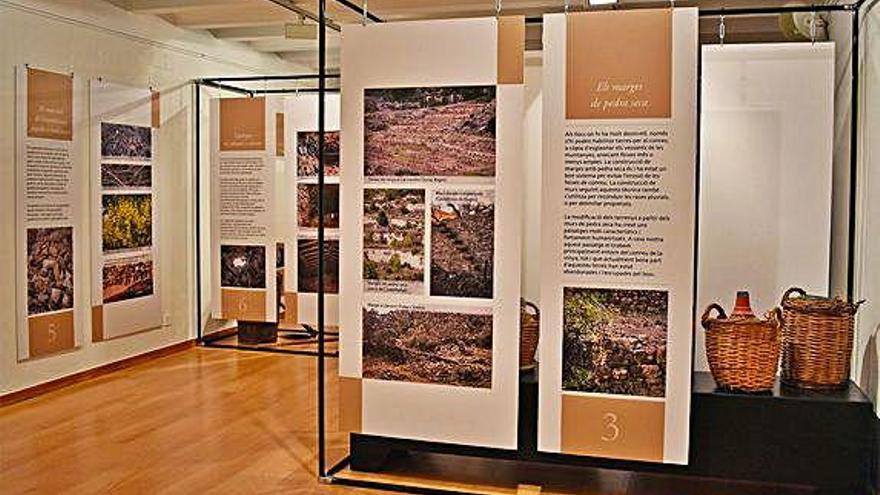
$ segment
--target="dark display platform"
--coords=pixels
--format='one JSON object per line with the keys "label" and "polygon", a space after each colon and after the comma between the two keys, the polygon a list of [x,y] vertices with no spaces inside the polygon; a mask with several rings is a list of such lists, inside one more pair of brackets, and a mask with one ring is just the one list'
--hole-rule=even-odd
{"label": "dark display platform", "polygon": [[709,373],[695,373],[692,398],[690,462],[688,466],[677,466],[582,457],[537,452],[537,423],[538,387],[535,372],[529,372],[521,376],[518,450],[507,450],[408,440],[352,433],[350,466],[353,471],[380,472],[386,461],[393,456],[408,451],[430,452],[534,462],[545,462],[632,471],[815,487],[821,495],[854,495],[867,494],[872,483],[876,441],[875,418],[871,402],[855,384],[850,383],[845,390],[821,393],[794,389],[777,384],[773,391],[765,394],[738,394],[718,390]]}

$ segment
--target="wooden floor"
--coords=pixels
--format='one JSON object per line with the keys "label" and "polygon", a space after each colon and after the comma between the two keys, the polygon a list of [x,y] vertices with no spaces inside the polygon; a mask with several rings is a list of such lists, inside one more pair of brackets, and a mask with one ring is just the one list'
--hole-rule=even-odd
{"label": "wooden floor", "polygon": [[[315,360],[311,357],[200,348],[194,348],[82,383],[33,399],[0,409],[0,494],[84,494],[101,493],[148,494],[233,493],[238,494],[295,493],[299,494],[382,493],[317,483],[315,474],[316,458],[315,432],[317,404]],[[445,482],[447,487],[462,490],[469,486],[482,494],[524,493],[520,484],[542,484],[545,493],[577,493],[593,495],[686,495],[753,495],[793,493],[776,489],[730,485],[717,482],[639,476],[623,473],[458,458],[416,455],[382,475],[346,474],[361,479],[407,482],[415,486]],[[331,464],[347,453],[346,434],[332,431],[329,436]],[[328,378],[328,427],[335,428],[337,407],[335,381]],[[327,377],[335,376],[335,360],[328,361]]]}
{"label": "wooden floor", "polygon": [[[315,420],[316,416],[315,360],[307,357],[195,348],[0,409],[0,494],[25,493],[53,494],[70,493],[356,493],[343,487],[319,485],[316,480]],[[342,456],[342,435],[332,435],[335,456]]]}

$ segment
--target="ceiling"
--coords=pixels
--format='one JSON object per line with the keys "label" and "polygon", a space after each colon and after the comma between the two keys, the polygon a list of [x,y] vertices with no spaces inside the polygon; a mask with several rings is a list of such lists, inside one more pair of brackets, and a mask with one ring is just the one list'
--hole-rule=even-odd
{"label": "ceiling", "polygon": [[[114,4],[133,13],[158,16],[173,24],[186,29],[207,31],[219,39],[244,43],[258,51],[278,54],[281,58],[313,68],[317,65],[316,34],[317,0],[109,0]],[[495,0],[367,0],[370,11],[386,21],[494,15]],[[363,22],[361,14],[343,5],[336,0],[326,0],[328,18],[333,29],[328,30],[328,64],[333,67],[338,65],[339,39],[337,28],[342,24]],[[793,0],[677,0],[676,6],[698,5],[702,8],[760,6],[764,7],[797,4],[809,5],[816,2]],[[565,0],[502,0],[503,13],[537,15],[547,12],[561,11]],[[776,18],[754,18],[750,20],[739,19],[727,27],[728,33],[744,32],[760,37],[772,31],[779,31]],[[665,0],[620,0],[620,5],[645,7],[669,5]],[[540,26],[532,26],[526,39],[540,45]],[[582,9],[584,0],[571,0],[572,9]],[[351,0],[351,5],[360,7],[363,0]],[[821,0],[817,3],[836,3]]]}

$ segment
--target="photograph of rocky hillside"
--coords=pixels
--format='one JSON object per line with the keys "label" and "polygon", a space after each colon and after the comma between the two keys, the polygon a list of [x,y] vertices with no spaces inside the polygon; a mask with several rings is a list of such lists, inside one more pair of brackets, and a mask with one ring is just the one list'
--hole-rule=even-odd
{"label": "photograph of rocky hillside", "polygon": [[496,156],[495,144],[496,98],[494,86],[458,86],[379,89],[367,89],[364,93],[364,176],[494,176]]}
{"label": "photograph of rocky hillside", "polygon": [[489,191],[436,191],[432,207],[431,266],[430,295],[492,299],[493,295],[494,223],[494,195]]}
{"label": "photograph of rocky hillside", "polygon": [[[319,188],[317,184],[299,184],[297,187],[297,197],[298,225],[301,227],[318,228],[319,224],[318,197]],[[324,184],[324,228],[339,228],[339,184]]]}
{"label": "photograph of rocky hillside", "polygon": [[152,159],[152,129],[148,127],[109,123],[103,122],[101,126],[101,150],[103,158],[126,158],[144,160]]}
{"label": "photograph of rocky hillside", "polygon": [[73,308],[74,277],[73,229],[69,227],[59,227],[57,228],[27,228],[27,245],[28,315]]}
{"label": "photograph of rocky hillside", "polygon": [[[315,131],[301,131],[297,133],[297,175],[301,177],[310,177],[317,176],[319,167],[319,147],[318,145],[319,133]],[[327,131],[325,134],[325,157],[324,170],[325,176],[335,176],[339,174],[339,143],[340,136],[338,131]]]}
{"label": "photograph of rocky hillside", "polygon": [[665,397],[668,307],[668,292],[652,290],[595,289],[566,287],[564,291],[562,386],[564,390],[652,397]]}
{"label": "photograph of rocky hillside", "polygon": [[422,281],[424,273],[425,201],[425,191],[421,189],[364,189],[363,245],[364,249],[363,268],[363,279],[398,281]]}
{"label": "photograph of rocky hillside", "polygon": [[366,308],[363,311],[363,378],[484,388],[490,388],[492,379],[492,313],[477,314],[431,311],[392,310],[388,311]]}

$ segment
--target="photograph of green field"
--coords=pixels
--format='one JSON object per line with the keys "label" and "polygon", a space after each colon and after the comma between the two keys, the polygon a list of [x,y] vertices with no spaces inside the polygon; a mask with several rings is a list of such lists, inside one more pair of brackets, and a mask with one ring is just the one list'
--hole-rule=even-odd
{"label": "photograph of green field", "polygon": [[563,297],[563,353],[562,382],[563,390],[569,391],[655,397],[665,397],[668,309],[668,292],[659,290],[598,289],[565,287]]}
{"label": "photograph of green field", "polygon": [[496,88],[492,86],[451,86],[447,87],[431,87],[368,89],[364,90],[364,175],[368,177],[381,176],[470,176],[491,177],[495,175],[496,153],[495,133],[496,129]]}
{"label": "photograph of green field", "polygon": [[152,199],[150,194],[104,194],[102,198],[102,235],[104,252],[144,248],[152,245]]}
{"label": "photograph of green field", "polygon": [[479,314],[439,311],[383,310],[364,308],[363,313],[363,378],[482,388],[490,388],[492,381],[492,345],[493,323],[491,311]]}
{"label": "photograph of green field", "polygon": [[424,272],[425,202],[425,191],[421,189],[364,189],[363,244],[364,249],[363,268],[363,278],[370,280],[405,281],[422,281]]}

